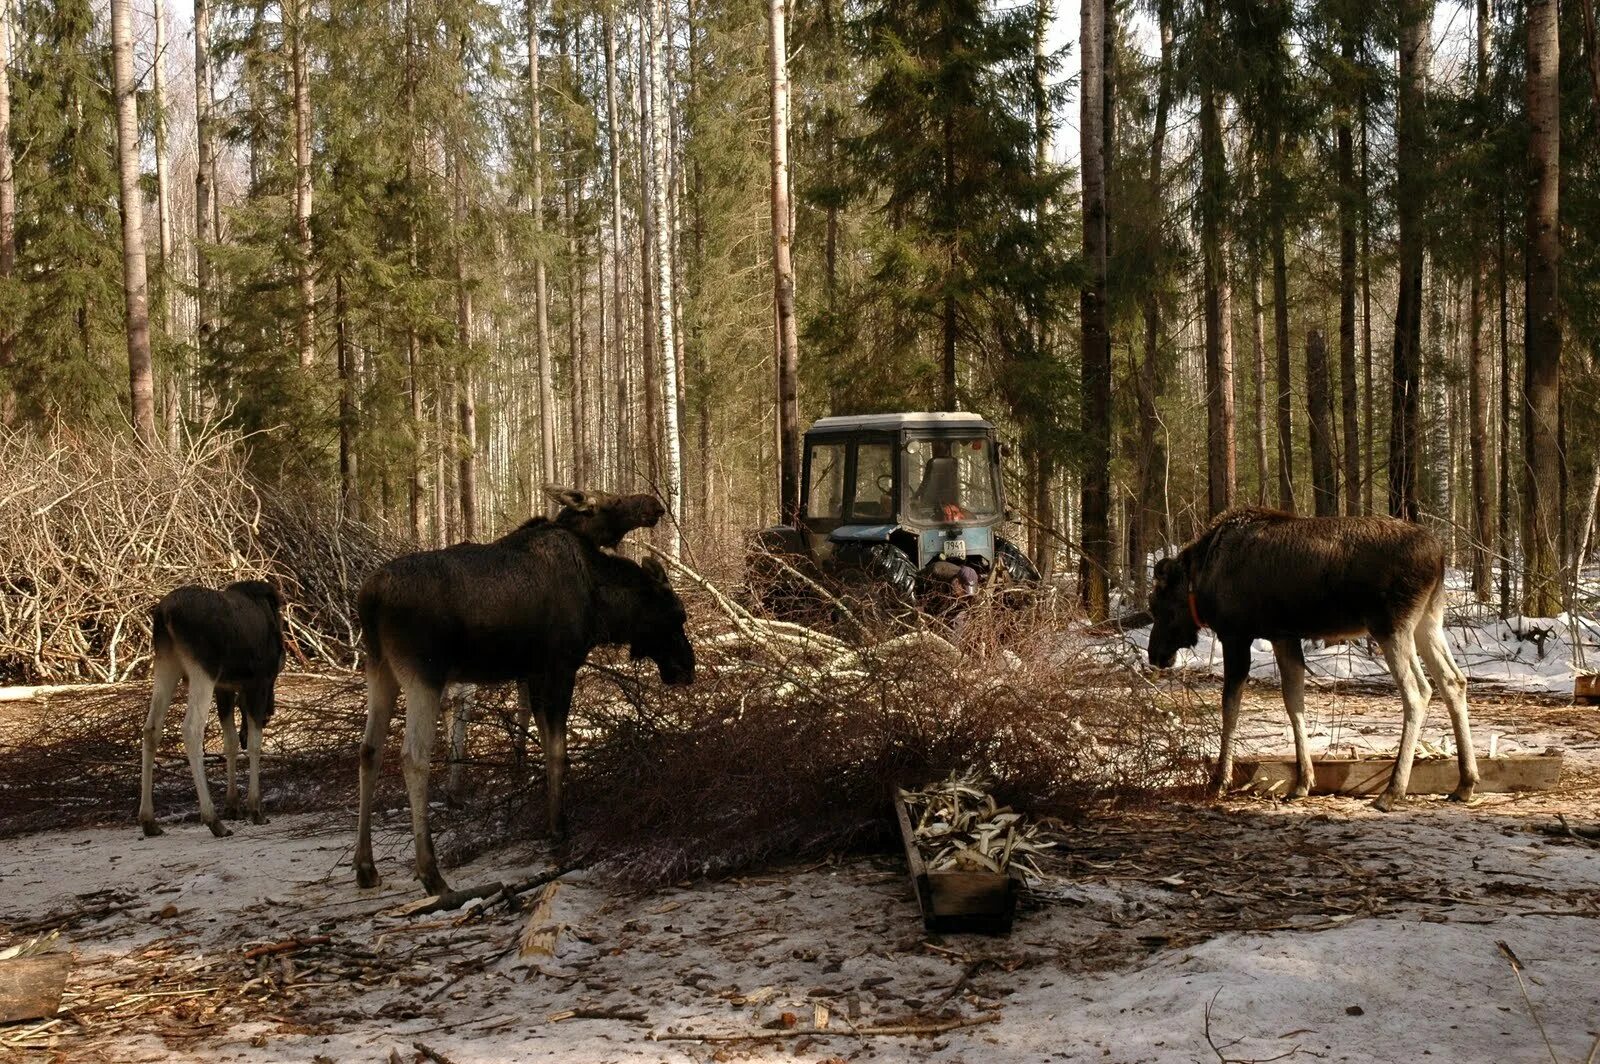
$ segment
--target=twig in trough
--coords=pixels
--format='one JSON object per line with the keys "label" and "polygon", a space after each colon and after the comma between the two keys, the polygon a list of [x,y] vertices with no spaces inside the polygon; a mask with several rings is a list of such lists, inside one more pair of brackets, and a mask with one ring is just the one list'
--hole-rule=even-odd
{"label": "twig in trough", "polygon": [[976,1017],[960,1018],[917,1024],[894,1025],[878,1027],[854,1027],[849,1031],[806,1029],[736,1033],[697,1034],[693,1033],[658,1033],[650,1035],[653,1041],[753,1042],[805,1037],[906,1037],[939,1034],[954,1030],[998,1022],[1003,1016],[999,1013],[988,1013]]}
{"label": "twig in trough", "polygon": [[1521,974],[1523,965],[1508,943],[1502,940],[1496,940],[1496,946],[1508,962],[1515,976],[1531,1018],[1537,1028],[1554,1064],[1562,1064],[1551,1042],[1543,1024],[1532,1002]]}

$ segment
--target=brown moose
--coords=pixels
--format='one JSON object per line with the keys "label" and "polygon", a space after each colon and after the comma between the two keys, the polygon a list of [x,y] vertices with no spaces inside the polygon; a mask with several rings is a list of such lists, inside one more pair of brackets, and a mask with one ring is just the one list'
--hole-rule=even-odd
{"label": "brown moose", "polygon": [[1458,749],[1460,783],[1450,798],[1468,802],[1479,777],[1470,735],[1465,676],[1452,657],[1443,628],[1445,602],[1443,546],[1423,527],[1388,517],[1300,517],[1264,508],[1242,507],[1222,513],[1175,557],[1158,562],[1149,605],[1154,618],[1148,653],[1152,666],[1171,667],[1179,648],[1196,646],[1201,626],[1212,627],[1223,647],[1224,663],[1221,748],[1211,784],[1221,795],[1232,775],[1233,743],[1253,639],[1271,640],[1280,670],[1284,700],[1294,734],[1299,779],[1289,798],[1306,797],[1315,778],[1304,727],[1304,638],[1336,639],[1368,634],[1378,641],[1401,693],[1405,713],[1398,753],[1389,784],[1373,805],[1386,812],[1406,794],[1415,748],[1431,694],[1428,677],[1438,686],[1450,711]]}

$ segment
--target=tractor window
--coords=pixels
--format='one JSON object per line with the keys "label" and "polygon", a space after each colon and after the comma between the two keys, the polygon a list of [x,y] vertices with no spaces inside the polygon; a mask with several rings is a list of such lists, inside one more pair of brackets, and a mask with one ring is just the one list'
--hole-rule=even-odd
{"label": "tractor window", "polygon": [[888,443],[860,443],[857,447],[856,479],[852,505],[852,521],[889,520],[894,517],[893,480],[894,446]]}
{"label": "tractor window", "polygon": [[843,512],[846,445],[842,442],[813,444],[809,451],[809,489],[806,501],[806,516],[813,519],[840,520]]}
{"label": "tractor window", "polygon": [[998,509],[991,441],[986,437],[914,439],[906,443],[904,479],[909,488],[907,511],[912,518],[925,521],[957,521],[992,516]]}

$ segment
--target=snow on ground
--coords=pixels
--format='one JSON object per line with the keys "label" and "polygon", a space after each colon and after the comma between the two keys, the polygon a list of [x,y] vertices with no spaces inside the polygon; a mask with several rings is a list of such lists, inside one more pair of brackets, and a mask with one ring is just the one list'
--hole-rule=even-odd
{"label": "snow on ground", "polygon": [[[578,873],[563,880],[545,920],[560,927],[553,956],[518,956],[524,917],[503,910],[404,917],[384,912],[416,895],[404,808],[387,810],[377,840],[384,887],[364,893],[350,875],[353,811],[280,817],[218,841],[192,822],[145,840],[133,824],[31,835],[0,846],[0,948],[46,913],[91,910],[64,934],[79,961],[68,990],[79,1022],[58,1024],[54,1049],[67,1061],[413,1061],[417,1042],[460,1064],[518,1061],[1072,1061],[1130,1064],[1230,1060],[1529,1062],[1549,1059],[1498,941],[1510,946],[1526,967],[1527,990],[1562,1062],[1580,1062],[1600,1030],[1600,848],[1534,831],[1561,812],[1575,823],[1600,811],[1600,713],[1549,701],[1500,697],[1474,703],[1480,729],[1522,748],[1564,747],[1567,777],[1556,794],[1486,796],[1470,808],[1419,797],[1387,817],[1354,800],[1187,802],[1090,819],[1074,828],[1008,937],[926,936],[898,855],[864,856],[633,895]],[[1309,708],[1324,730],[1392,743],[1400,713],[1393,695],[1315,691]],[[531,843],[487,855],[450,873],[458,887],[537,871],[548,855]],[[1261,749],[1283,748],[1286,733],[1275,691],[1251,689],[1242,737]],[[922,1037],[853,1032],[954,1020],[976,1024]],[[250,960],[248,948],[313,935],[329,941]],[[118,995],[118,985],[146,987],[157,965],[156,996]]]}

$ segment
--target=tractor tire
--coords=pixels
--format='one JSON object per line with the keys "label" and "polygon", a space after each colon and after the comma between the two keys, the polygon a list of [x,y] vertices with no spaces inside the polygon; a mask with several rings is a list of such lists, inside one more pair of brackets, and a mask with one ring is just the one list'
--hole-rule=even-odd
{"label": "tractor tire", "polygon": [[1041,581],[1041,577],[1037,569],[1028,557],[1017,545],[1005,538],[996,537],[995,546],[995,569],[1004,571],[1008,582],[1013,585],[1029,587],[1038,585]]}
{"label": "tractor tire", "polygon": [[862,599],[896,615],[903,615],[917,608],[919,576],[914,562],[899,548],[887,543],[842,545],[836,552],[835,558],[846,571],[844,578],[856,593],[847,597]]}

